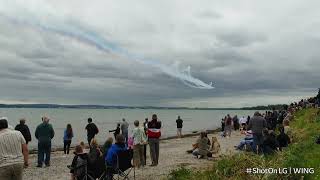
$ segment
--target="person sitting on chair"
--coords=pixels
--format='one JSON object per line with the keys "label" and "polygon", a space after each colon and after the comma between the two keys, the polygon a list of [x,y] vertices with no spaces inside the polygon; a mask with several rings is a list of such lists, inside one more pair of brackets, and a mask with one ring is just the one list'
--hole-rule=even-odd
{"label": "person sitting on chair", "polygon": [[122,152],[127,150],[127,148],[125,144],[125,139],[123,135],[119,134],[116,137],[116,142],[110,148],[105,158],[108,169],[107,175],[110,180],[111,177],[111,180],[114,173],[115,173],[115,169],[117,168],[117,157],[118,153]]}
{"label": "person sitting on chair", "polygon": [[251,148],[251,150],[254,150],[253,143],[253,137],[252,130],[247,130],[249,131],[245,131],[245,138],[241,140],[238,146],[235,146],[236,150],[243,150],[244,147],[249,145]]}
{"label": "person sitting on chair", "polygon": [[73,180],[79,179],[83,179],[86,175],[86,169],[88,157],[87,153],[84,153],[83,150],[82,146],[78,145],[75,147],[75,151],[74,153],[75,155],[73,159],[72,163],[70,167],[68,166],[70,168],[71,178]]}

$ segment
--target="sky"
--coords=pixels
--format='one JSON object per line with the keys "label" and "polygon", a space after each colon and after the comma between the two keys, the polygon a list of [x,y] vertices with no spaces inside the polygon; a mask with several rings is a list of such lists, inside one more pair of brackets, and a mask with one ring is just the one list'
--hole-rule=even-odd
{"label": "sky", "polygon": [[[38,103],[146,106],[224,107],[239,107],[282,103],[286,103],[315,95],[320,85],[320,50],[320,14],[318,10],[320,1],[284,0],[280,1],[244,0],[223,1],[213,0],[163,0],[159,1],[149,0],[130,1],[126,0],[99,0],[95,1],[75,0],[27,0],[0,0],[0,103]],[[198,83],[207,88],[190,87],[190,81]],[[96,42],[105,42],[106,46],[97,46]],[[79,36],[87,33],[87,39]],[[212,81],[214,88],[209,88]],[[190,74],[186,70],[190,66]]]}

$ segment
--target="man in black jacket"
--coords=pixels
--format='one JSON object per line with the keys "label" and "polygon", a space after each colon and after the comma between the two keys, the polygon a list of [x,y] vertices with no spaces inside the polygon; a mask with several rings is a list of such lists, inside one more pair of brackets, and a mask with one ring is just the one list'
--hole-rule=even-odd
{"label": "man in black jacket", "polygon": [[88,118],[88,123],[86,127],[85,128],[87,131],[87,138],[89,146],[90,146],[91,141],[95,136],[95,135],[99,133],[99,130],[96,125],[92,122],[92,118]]}
{"label": "man in black jacket", "polygon": [[20,124],[18,124],[15,128],[15,130],[20,131],[25,139],[26,140],[26,144],[31,141],[31,136],[30,131],[27,125],[25,124],[26,120],[24,119],[20,119]]}

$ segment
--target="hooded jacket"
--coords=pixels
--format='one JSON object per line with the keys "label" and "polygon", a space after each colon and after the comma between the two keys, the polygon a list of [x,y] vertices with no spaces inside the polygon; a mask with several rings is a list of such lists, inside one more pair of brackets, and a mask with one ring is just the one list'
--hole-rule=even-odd
{"label": "hooded jacket", "polygon": [[117,155],[119,152],[126,151],[127,148],[126,148],[125,144],[116,143],[114,144],[113,144],[110,148],[107,153],[107,157],[106,155],[105,159],[107,163],[107,165],[112,166],[112,167],[116,166],[117,162]]}

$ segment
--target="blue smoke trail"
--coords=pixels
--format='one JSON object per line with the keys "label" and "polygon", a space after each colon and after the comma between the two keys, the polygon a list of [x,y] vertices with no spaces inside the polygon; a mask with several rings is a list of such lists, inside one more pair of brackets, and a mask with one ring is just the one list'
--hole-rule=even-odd
{"label": "blue smoke trail", "polygon": [[82,27],[80,27],[71,23],[65,24],[67,23],[62,24],[60,23],[53,26],[46,22],[42,22],[36,19],[32,21],[25,19],[12,18],[12,17],[2,14],[0,16],[12,23],[17,25],[26,26],[32,27],[32,28],[49,32],[74,39],[82,43],[92,46],[101,51],[109,53],[114,53],[136,61],[143,64],[152,66],[159,69],[164,73],[170,76],[178,79],[182,81],[186,85],[193,88],[204,89],[213,89],[212,82],[207,84],[191,75],[191,68],[190,66],[184,71],[179,70],[179,63],[172,66],[168,66],[164,64],[150,60],[146,60],[119,47],[115,44],[108,41],[95,32]]}

